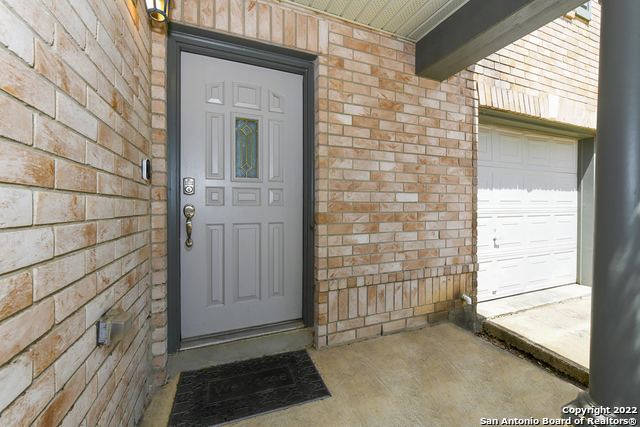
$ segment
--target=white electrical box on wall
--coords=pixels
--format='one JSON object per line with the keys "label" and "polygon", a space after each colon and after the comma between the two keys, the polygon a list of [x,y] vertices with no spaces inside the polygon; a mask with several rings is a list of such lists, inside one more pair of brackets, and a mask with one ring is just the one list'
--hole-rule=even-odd
{"label": "white electrical box on wall", "polygon": [[97,322],[97,343],[100,345],[104,345],[108,346],[112,343],[122,340],[132,328],[132,314],[119,308],[115,308],[104,314]]}

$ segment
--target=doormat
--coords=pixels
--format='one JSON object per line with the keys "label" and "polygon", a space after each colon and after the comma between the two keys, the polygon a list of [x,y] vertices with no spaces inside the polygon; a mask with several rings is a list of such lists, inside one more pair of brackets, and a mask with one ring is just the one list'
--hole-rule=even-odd
{"label": "doormat", "polygon": [[169,427],[204,427],[215,426],[317,400],[331,396],[306,349],[290,352],[207,368],[195,371],[182,372],[177,389],[169,423]]}

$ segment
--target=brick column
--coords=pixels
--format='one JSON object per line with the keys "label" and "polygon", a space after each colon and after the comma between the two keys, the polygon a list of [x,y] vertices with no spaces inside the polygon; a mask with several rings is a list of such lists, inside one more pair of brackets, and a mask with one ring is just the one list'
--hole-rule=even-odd
{"label": "brick column", "polygon": [[151,294],[152,342],[151,349],[154,374],[154,385],[162,385],[166,378],[167,350],[167,244],[167,190],[166,155],[167,151],[166,142],[166,92],[165,88],[166,72],[166,34],[165,25],[153,23],[151,30],[151,110],[152,142],[151,149],[153,158],[152,163],[151,225],[152,229],[151,242],[152,290]]}

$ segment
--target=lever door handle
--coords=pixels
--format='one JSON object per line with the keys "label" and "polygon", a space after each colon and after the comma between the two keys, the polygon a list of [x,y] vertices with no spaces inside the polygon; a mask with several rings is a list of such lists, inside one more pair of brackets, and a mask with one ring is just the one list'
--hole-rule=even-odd
{"label": "lever door handle", "polygon": [[191,247],[193,244],[193,240],[191,239],[192,227],[192,223],[191,219],[195,214],[195,207],[191,204],[186,204],[183,209],[184,216],[187,218],[186,225],[187,239],[185,243],[187,247]]}

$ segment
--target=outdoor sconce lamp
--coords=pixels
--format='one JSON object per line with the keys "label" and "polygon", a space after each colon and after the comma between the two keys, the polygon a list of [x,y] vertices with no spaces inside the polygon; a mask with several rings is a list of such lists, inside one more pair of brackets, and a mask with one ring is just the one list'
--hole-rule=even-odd
{"label": "outdoor sconce lamp", "polygon": [[145,0],[147,12],[150,18],[154,21],[162,23],[167,21],[169,12],[170,0]]}

